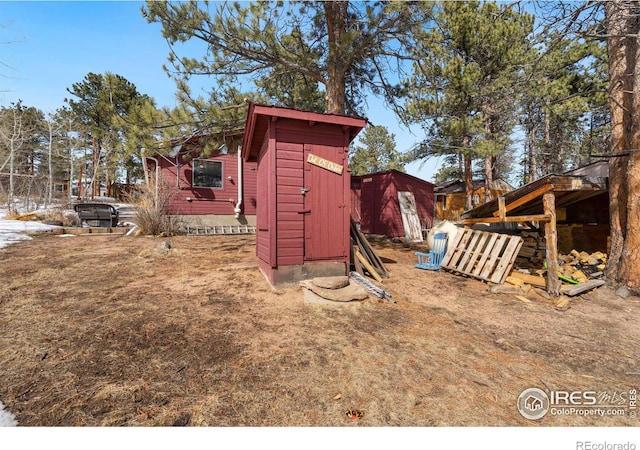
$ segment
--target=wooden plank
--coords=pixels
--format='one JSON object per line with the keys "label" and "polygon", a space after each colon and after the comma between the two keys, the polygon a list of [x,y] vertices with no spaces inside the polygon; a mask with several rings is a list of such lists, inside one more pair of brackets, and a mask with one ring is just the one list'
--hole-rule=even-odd
{"label": "wooden plank", "polygon": [[456,254],[459,243],[463,236],[466,229],[460,229],[452,239],[449,235],[447,251],[444,256],[442,261],[441,266],[449,265]]}
{"label": "wooden plank", "polygon": [[503,249],[506,242],[508,242],[508,235],[500,234],[488,260],[479,278],[486,280],[491,276],[491,274],[496,266],[497,265],[499,256]]}
{"label": "wooden plank", "polygon": [[[528,194],[525,195],[505,205],[505,213],[525,204],[536,198],[541,196],[546,193],[552,191],[554,188],[553,184],[546,184]],[[494,217],[500,217],[500,210],[493,213]]]}
{"label": "wooden plank", "polygon": [[493,233],[488,233],[490,238],[477,265],[471,274],[473,277],[478,277],[482,271],[496,243],[499,234]]}
{"label": "wooden plank", "polygon": [[360,252],[357,248],[355,252],[357,258],[360,262],[374,278],[377,281],[382,283],[383,281],[381,277],[378,273],[371,265],[367,260]]}
{"label": "wooden plank", "polygon": [[519,295],[514,295],[515,298],[525,303],[531,303],[531,301],[527,298],[523,296]]}
{"label": "wooden plank", "polygon": [[506,219],[506,213],[507,211],[505,205],[505,200],[504,196],[500,196],[497,200],[498,206],[498,211],[492,215],[499,217],[500,221],[505,221]]}
{"label": "wooden plank", "polygon": [[369,262],[383,278],[387,278],[389,275],[388,271],[384,264],[375,252],[366,238],[357,228],[353,219],[351,217],[350,224],[351,235],[354,239],[362,255],[367,258]]}
{"label": "wooden plank", "polygon": [[509,216],[502,220],[498,217],[486,217],[463,219],[460,221],[465,225],[472,225],[478,223],[520,223],[536,221],[539,222],[545,222],[550,220],[550,218],[543,214],[538,215]]}
{"label": "wooden plank", "polygon": [[480,232],[473,233],[470,241],[466,248],[464,257],[458,265],[459,271],[463,273],[468,274],[469,270],[466,268],[473,266],[477,260],[481,255],[476,251],[476,246],[481,236]]}
{"label": "wooden plank", "polygon": [[546,279],[543,277],[535,275],[529,275],[525,274],[515,271],[510,273],[510,277],[520,280],[525,283],[540,287],[546,288]]}
{"label": "wooden plank", "polygon": [[444,268],[446,266],[452,268],[457,267],[460,260],[464,255],[464,250],[466,247],[473,234],[473,230],[469,229],[462,229],[456,234],[456,238],[454,239],[453,248],[451,253],[447,252],[444,259],[447,263],[441,264]]}
{"label": "wooden plank", "polygon": [[490,280],[491,281],[497,284],[502,284],[507,275],[510,270],[513,263],[524,240],[519,236],[511,236],[503,254],[501,255],[499,264]]}
{"label": "wooden plank", "polygon": [[549,221],[545,223],[546,262],[547,262],[547,291],[552,295],[560,295],[561,282],[558,277],[558,260],[557,237],[556,221],[555,202],[555,194],[552,192],[548,192],[543,195],[543,203],[544,213],[550,217]]}
{"label": "wooden plank", "polygon": [[587,282],[581,283],[576,285],[564,286],[560,289],[562,294],[570,296],[574,296],[586,291],[599,287],[605,284],[605,280],[591,280]]}
{"label": "wooden plank", "polygon": [[355,244],[352,238],[351,253],[351,260],[353,261],[354,267],[356,272],[363,276],[364,276],[364,272],[360,263],[360,262],[355,253]]}

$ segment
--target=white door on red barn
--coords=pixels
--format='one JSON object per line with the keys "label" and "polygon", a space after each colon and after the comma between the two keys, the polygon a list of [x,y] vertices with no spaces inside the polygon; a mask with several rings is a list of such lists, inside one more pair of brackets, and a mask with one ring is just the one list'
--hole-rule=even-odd
{"label": "white door on red barn", "polygon": [[418,215],[417,208],[414,196],[412,192],[398,192],[398,196],[402,218],[406,239],[412,242],[422,242],[423,240],[421,225]]}

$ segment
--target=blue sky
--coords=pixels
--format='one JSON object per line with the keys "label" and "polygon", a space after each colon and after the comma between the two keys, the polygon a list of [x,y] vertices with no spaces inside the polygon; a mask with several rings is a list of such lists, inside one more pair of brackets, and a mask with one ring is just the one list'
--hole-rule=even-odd
{"label": "blue sky", "polygon": [[[161,68],[167,62],[168,47],[161,34],[160,24],[148,24],[139,11],[144,3],[137,1],[11,1],[0,1],[0,106],[21,100],[27,106],[33,106],[48,114],[65,105],[64,99],[71,96],[66,89],[83,80],[89,72],[100,73],[111,72],[122,76],[135,85],[140,92],[154,98],[158,106],[174,106],[175,84]],[[412,131],[398,125],[395,115],[376,99],[370,99],[368,119],[376,125],[384,125],[395,135],[397,148],[402,151],[407,150],[421,139],[419,127]],[[413,163],[406,168],[408,173],[430,181],[437,168],[437,160],[429,160],[420,168],[420,163]],[[204,84],[207,80],[198,80]]]}

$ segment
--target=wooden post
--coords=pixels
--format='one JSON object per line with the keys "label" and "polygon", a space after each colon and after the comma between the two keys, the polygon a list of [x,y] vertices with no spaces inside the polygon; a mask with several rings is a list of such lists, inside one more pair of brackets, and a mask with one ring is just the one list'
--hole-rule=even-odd
{"label": "wooden post", "polygon": [[506,215],[505,200],[504,196],[499,196],[498,199],[498,216],[501,222],[504,222],[506,219]]}
{"label": "wooden post", "polygon": [[546,255],[547,269],[547,292],[552,295],[557,296],[560,294],[561,282],[558,277],[558,261],[557,238],[555,200],[555,195],[553,191],[543,194],[543,202],[544,214],[548,216],[549,220],[545,224]]}

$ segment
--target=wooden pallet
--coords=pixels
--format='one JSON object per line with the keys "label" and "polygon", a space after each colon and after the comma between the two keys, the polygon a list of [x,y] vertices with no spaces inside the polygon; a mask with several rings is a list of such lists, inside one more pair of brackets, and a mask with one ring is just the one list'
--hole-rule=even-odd
{"label": "wooden pallet", "polygon": [[512,236],[504,234],[468,229],[461,229],[450,243],[442,264],[443,269],[499,284],[502,284],[510,272],[516,257],[523,243],[523,239],[519,236]]}

